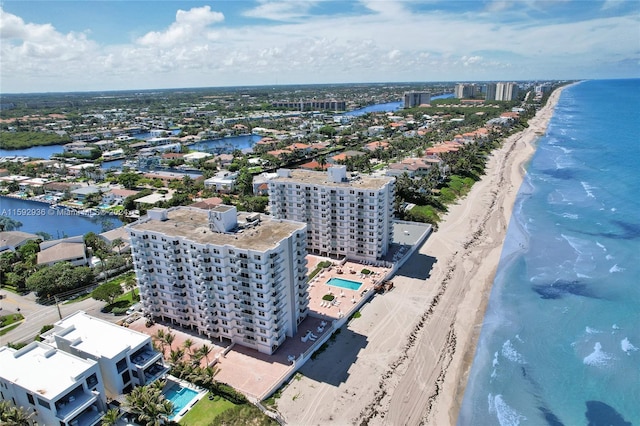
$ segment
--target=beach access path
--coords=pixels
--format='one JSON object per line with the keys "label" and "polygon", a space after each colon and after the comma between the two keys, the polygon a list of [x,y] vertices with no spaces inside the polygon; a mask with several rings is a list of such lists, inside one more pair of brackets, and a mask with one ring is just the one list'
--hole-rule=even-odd
{"label": "beach access path", "polygon": [[277,402],[278,411],[289,425],[361,424],[378,425],[452,425],[456,422],[507,229],[518,190],[524,178],[526,165],[535,149],[534,144],[537,137],[545,133],[562,89],[557,89],[551,95],[545,106],[530,120],[528,128],[507,138],[501,147],[492,152],[484,178],[475,184],[466,197],[450,207],[439,228],[393,277],[394,291],[375,297],[361,309],[362,316],[352,320],[322,354],[301,368],[302,377],[295,377],[283,391]]}

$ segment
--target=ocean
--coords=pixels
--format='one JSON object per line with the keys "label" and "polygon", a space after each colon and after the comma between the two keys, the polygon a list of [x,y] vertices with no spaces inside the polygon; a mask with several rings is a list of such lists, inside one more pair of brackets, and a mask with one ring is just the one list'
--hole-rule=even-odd
{"label": "ocean", "polygon": [[458,425],[640,425],[640,163],[640,80],[588,80],[567,88],[562,93],[546,134],[539,139],[515,204],[458,420]]}

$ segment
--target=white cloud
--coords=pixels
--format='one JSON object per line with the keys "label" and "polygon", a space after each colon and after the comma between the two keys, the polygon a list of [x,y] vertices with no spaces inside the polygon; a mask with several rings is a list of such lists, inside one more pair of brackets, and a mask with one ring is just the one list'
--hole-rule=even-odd
{"label": "white cloud", "polygon": [[386,81],[514,79],[535,78],[585,78],[593,67],[638,58],[638,43],[620,43],[619,40],[637,40],[638,15],[599,18],[566,24],[524,21],[495,25],[492,17],[477,16],[471,20],[460,14],[437,12],[415,12],[410,15],[402,4],[398,7],[390,2],[366,2],[377,12],[356,16],[308,16],[301,20],[240,27],[219,24],[225,17],[206,6],[176,13],[175,21],[164,29],[150,32],[129,44],[100,46],[83,33],[62,34],[50,24],[28,24],[15,15],[3,13],[0,17],[2,67],[0,76],[4,91],[72,90],[175,87],[286,83],[316,83]]}
{"label": "white cloud", "polygon": [[602,10],[606,10],[613,9],[620,7],[624,2],[624,0],[605,0],[601,8]]}
{"label": "white cloud", "polygon": [[261,0],[258,6],[243,12],[243,15],[247,17],[257,18],[276,21],[292,21],[309,16],[309,10],[318,2],[310,1],[271,1]]}
{"label": "white cloud", "polygon": [[209,34],[207,28],[210,24],[223,21],[225,16],[220,12],[212,11],[209,5],[197,8],[193,8],[188,11],[178,10],[176,14],[176,20],[165,31],[150,32],[139,38],[137,41],[140,45],[168,47],[190,41],[195,37]]}

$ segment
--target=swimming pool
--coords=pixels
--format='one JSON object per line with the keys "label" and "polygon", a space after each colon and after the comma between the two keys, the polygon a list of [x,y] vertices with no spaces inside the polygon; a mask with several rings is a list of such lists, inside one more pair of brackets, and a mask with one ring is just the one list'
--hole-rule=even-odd
{"label": "swimming pool", "polygon": [[183,387],[177,384],[164,391],[164,396],[173,403],[174,409],[172,414],[169,420],[174,420],[174,419],[198,394],[198,392],[188,388]]}
{"label": "swimming pool", "polygon": [[361,282],[354,281],[336,277],[332,277],[327,283],[327,285],[334,286],[351,290],[358,290],[362,284]]}

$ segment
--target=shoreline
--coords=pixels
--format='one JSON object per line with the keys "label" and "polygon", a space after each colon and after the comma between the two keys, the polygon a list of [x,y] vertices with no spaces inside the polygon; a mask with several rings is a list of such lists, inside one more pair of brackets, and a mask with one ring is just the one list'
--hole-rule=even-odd
{"label": "shoreline", "polygon": [[[552,93],[544,107],[530,120],[528,128],[506,139],[501,150],[507,149],[497,170],[491,170],[487,175],[489,184],[498,175],[498,190],[503,182],[508,184],[506,190],[494,192],[494,200],[499,203],[499,215],[492,214],[490,209],[483,217],[483,222],[488,224],[493,221],[502,226],[494,228],[494,233],[478,240],[478,245],[495,245],[487,252],[488,247],[480,251],[479,255],[488,254],[476,258],[476,263],[482,259],[491,264],[490,270],[483,271],[479,264],[475,274],[470,275],[471,281],[478,278],[483,279],[483,285],[475,291],[471,288],[467,296],[478,300],[475,305],[472,300],[462,300],[461,306],[466,305],[471,312],[475,306],[475,315],[461,316],[457,315],[456,324],[459,331],[472,330],[466,334],[458,335],[462,351],[461,357],[453,359],[449,367],[452,370],[444,382],[444,396],[436,401],[432,410],[425,419],[428,424],[456,424],[468,383],[493,285],[502,256],[508,227],[512,219],[513,210],[516,206],[517,196],[525,180],[527,166],[538,147],[537,139],[545,135],[562,91],[571,85],[566,85],[557,89]],[[513,258],[519,249],[507,254],[507,258]],[[500,216],[495,219],[490,216]],[[459,308],[458,315],[463,310]]]}
{"label": "shoreline", "polygon": [[[501,147],[492,153],[484,176],[458,204],[451,205],[439,228],[407,262],[393,278],[396,285],[393,292],[376,297],[363,307],[362,318],[351,321],[325,353],[315,361],[306,364],[300,371],[304,377],[289,383],[278,400],[278,410],[288,424],[431,424],[438,425],[455,424],[463,397],[507,231],[517,194],[526,174],[525,167],[535,151],[535,141],[545,133],[562,90],[569,86],[563,86],[553,92],[547,102],[529,122],[529,127],[505,139]],[[354,349],[352,337],[364,336],[366,344]],[[344,353],[352,353],[358,349],[351,363],[345,363]]]}

